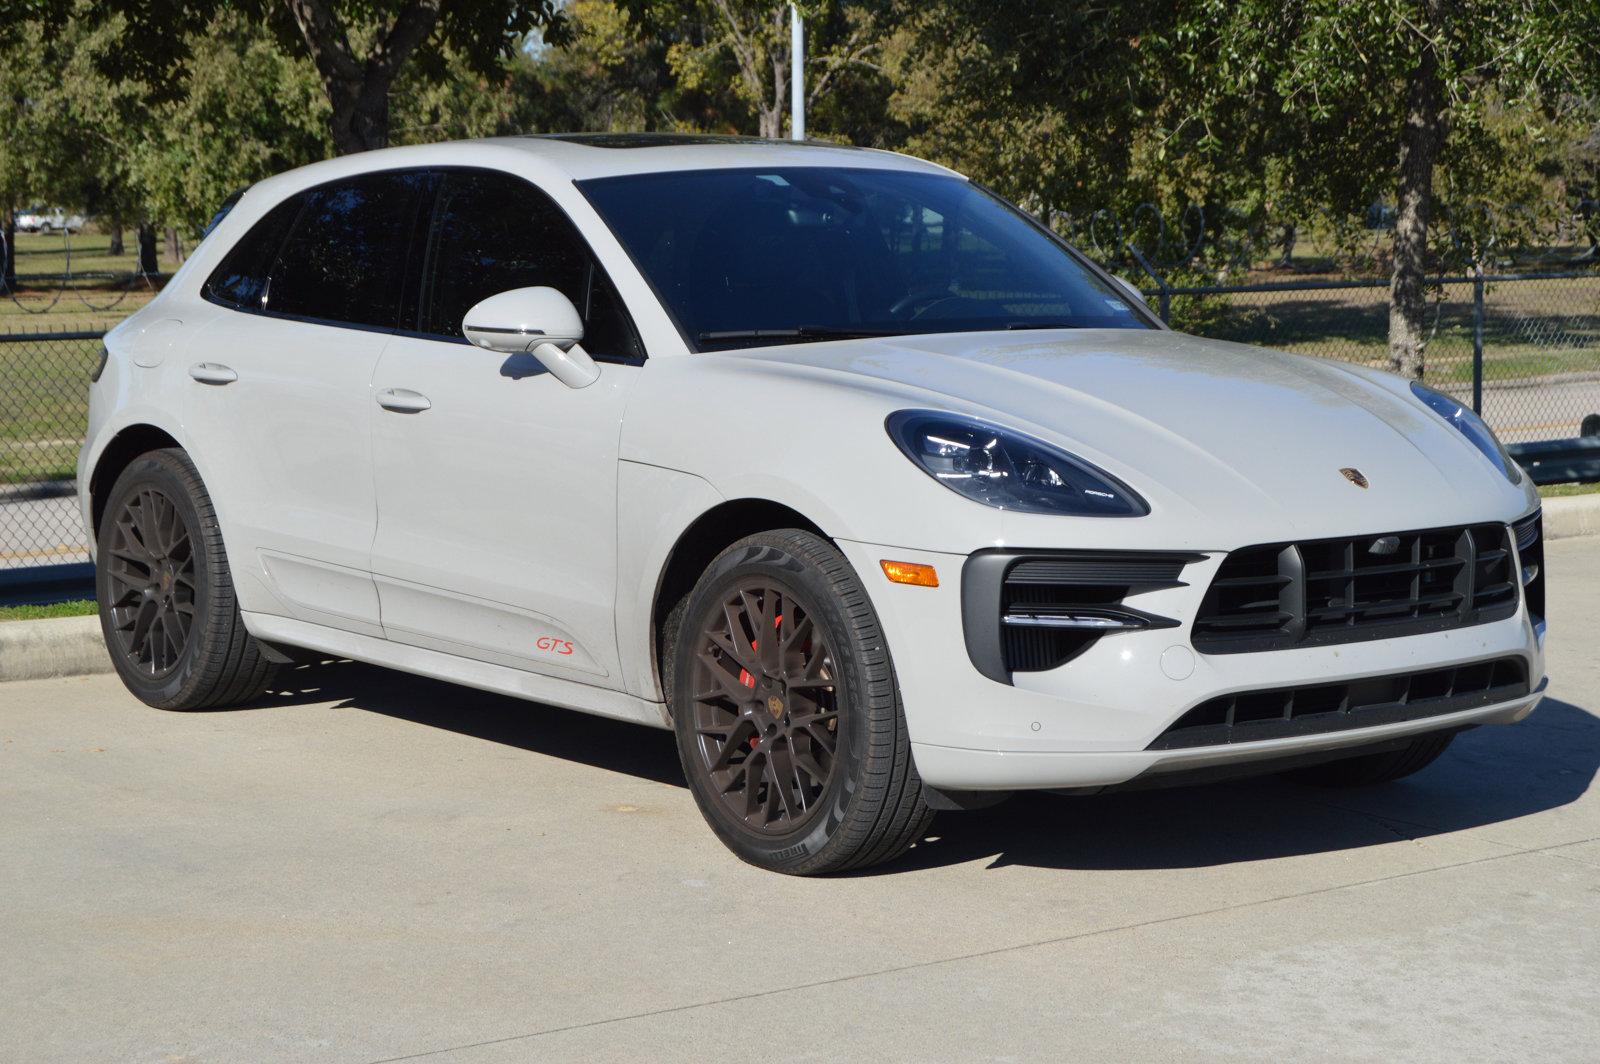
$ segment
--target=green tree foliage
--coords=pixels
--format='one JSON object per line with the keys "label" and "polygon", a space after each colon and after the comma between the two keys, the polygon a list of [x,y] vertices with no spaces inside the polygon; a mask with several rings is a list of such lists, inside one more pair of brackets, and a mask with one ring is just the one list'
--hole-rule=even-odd
{"label": "green tree foliage", "polygon": [[[739,130],[774,139],[784,135],[791,102],[790,5],[786,0],[618,0],[618,6],[627,11],[639,35],[666,43],[665,63],[681,96],[713,105],[721,118],[736,117],[741,110],[754,121],[736,123]],[[871,82],[882,69],[875,60],[885,37],[880,4],[811,0],[798,5],[806,18],[806,86],[808,113],[817,109],[826,126],[829,117],[848,127],[863,115],[840,101],[873,89]],[[881,104],[888,92],[876,92]]]}
{"label": "green tree foliage", "polygon": [[183,93],[151,103],[146,131],[129,155],[132,175],[147,210],[153,217],[193,237],[230,193],[269,175],[327,157],[332,150],[326,122],[329,109],[309,60],[287,53],[257,25],[233,12],[223,12],[187,43],[192,56]]}
{"label": "green tree foliage", "polygon": [[925,88],[903,77],[899,105],[923,140],[937,147],[942,114],[955,114],[967,133],[949,142],[1024,200],[1079,211],[1152,199],[1174,212],[1185,202],[1205,203],[1213,220],[1240,211],[1247,231],[1265,233],[1270,221],[1292,224],[1318,211],[1348,219],[1379,199],[1397,204],[1392,250],[1391,357],[1397,370],[1421,374],[1429,227],[1448,219],[1471,248],[1493,240],[1483,227],[1506,224],[1505,216],[1472,209],[1483,197],[1528,191],[1530,174],[1576,102],[1595,97],[1596,5],[1542,0],[1177,0],[1162,4],[1097,6],[1026,0],[996,6],[980,0],[945,0],[936,12],[920,7],[910,61],[945,72]]}
{"label": "green tree foliage", "polygon": [[[1262,259],[1265,247],[1307,229],[1335,238],[1353,267],[1359,242],[1378,247],[1363,221],[1374,202],[1396,205],[1398,221],[1379,258],[1393,273],[1392,353],[1399,369],[1420,372],[1427,272],[1494,266],[1518,244],[1587,225],[1600,240],[1600,211],[1573,207],[1600,192],[1600,3],[1557,0],[1183,0],[1105,5],[1049,0],[805,0],[809,133],[852,143],[910,151],[965,171],[1065,228],[1092,229],[1103,249],[1118,242],[1101,209],[1120,214],[1127,236],[1148,247],[1158,203],[1172,248],[1204,247],[1191,275],[1212,279]],[[587,130],[697,130],[782,135],[789,110],[787,3],[777,0],[30,0],[14,0],[15,16],[0,23],[0,207],[42,200],[135,221],[146,218],[194,233],[226,193],[271,173],[339,152],[374,146],[521,132]]]}
{"label": "green tree foliage", "polygon": [[[122,17],[124,46],[106,65],[111,72],[179,95],[197,55],[192,46],[220,14],[230,13],[271,30],[287,52],[310,58],[326,95],[329,137],[339,153],[350,153],[388,145],[391,90],[409,67],[435,83],[456,77],[464,70],[490,78],[526,35],[542,28],[554,42],[566,33],[559,0],[261,0],[104,0],[93,7],[103,17]],[[63,18],[66,0],[32,0],[35,7]]]}

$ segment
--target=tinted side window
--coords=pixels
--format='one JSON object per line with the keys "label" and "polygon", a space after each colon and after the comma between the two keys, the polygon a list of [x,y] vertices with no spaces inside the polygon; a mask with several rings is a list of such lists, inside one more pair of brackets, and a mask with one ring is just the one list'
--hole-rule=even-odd
{"label": "tinted side window", "polygon": [[463,171],[444,174],[431,227],[431,254],[420,305],[420,329],[426,333],[459,339],[465,311],[488,296],[519,287],[546,286],[555,288],[570,298],[585,320],[584,349],[594,356],[635,357],[642,353],[619,299],[570,220],[545,194],[522,180],[494,172]]}
{"label": "tinted side window", "polygon": [[205,294],[211,301],[238,308],[259,309],[265,305],[268,273],[287,232],[306,200],[306,193],[292,197],[272,209],[251,228],[231,249],[206,283]]}
{"label": "tinted side window", "polygon": [[308,199],[271,270],[267,309],[275,313],[360,325],[393,329],[397,319],[405,264],[417,195],[427,178],[419,172],[372,174],[309,191]]}

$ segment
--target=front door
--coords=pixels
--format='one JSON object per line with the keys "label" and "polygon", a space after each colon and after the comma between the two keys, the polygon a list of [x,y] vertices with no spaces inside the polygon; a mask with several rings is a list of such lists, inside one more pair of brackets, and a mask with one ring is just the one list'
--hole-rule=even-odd
{"label": "front door", "polygon": [[[379,518],[371,557],[385,634],[392,640],[612,688],[622,688],[614,623],[617,459],[622,415],[641,366],[643,351],[607,279],[565,213],[533,185],[505,173],[472,170],[443,173],[431,222],[414,334],[394,336],[383,352],[374,381],[374,463]],[[602,364],[599,381],[578,391],[559,383],[530,355],[503,356],[472,347],[461,337],[462,316],[477,301],[504,290],[540,285],[557,288],[571,298],[585,320],[584,348]]]}

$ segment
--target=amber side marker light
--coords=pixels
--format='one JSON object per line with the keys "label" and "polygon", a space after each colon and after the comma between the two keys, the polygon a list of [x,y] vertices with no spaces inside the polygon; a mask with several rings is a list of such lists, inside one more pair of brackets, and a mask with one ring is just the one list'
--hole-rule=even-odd
{"label": "amber side marker light", "polygon": [[933,566],[916,563],[887,560],[881,560],[880,565],[886,577],[892,582],[917,586],[935,588],[939,586],[938,574]]}

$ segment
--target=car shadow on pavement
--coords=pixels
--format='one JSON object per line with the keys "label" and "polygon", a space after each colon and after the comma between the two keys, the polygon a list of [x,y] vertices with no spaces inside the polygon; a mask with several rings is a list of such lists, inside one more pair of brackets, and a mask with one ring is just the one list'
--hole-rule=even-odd
{"label": "car shadow on pavement", "polygon": [[[929,835],[902,860],[858,874],[887,875],[967,862],[1085,870],[1196,868],[1353,849],[1492,825],[1567,805],[1585,794],[1600,767],[1600,716],[1587,709],[1548,697],[1530,718],[1518,725],[1481,727],[1461,734],[1441,759],[1413,777],[1384,786],[1346,791],[1313,788],[1270,777],[1191,787],[1073,796],[1026,792],[985,811],[940,814]],[[350,662],[332,662],[286,669],[258,707],[333,701],[341,708],[353,708],[662,783],[683,787],[673,740],[668,733]]]}
{"label": "car shadow on pavement", "polygon": [[279,672],[271,692],[245,709],[332,701],[340,708],[353,708],[574,762],[590,765],[669,785],[685,786],[670,732],[567,710],[355,662],[335,661],[296,666]]}

